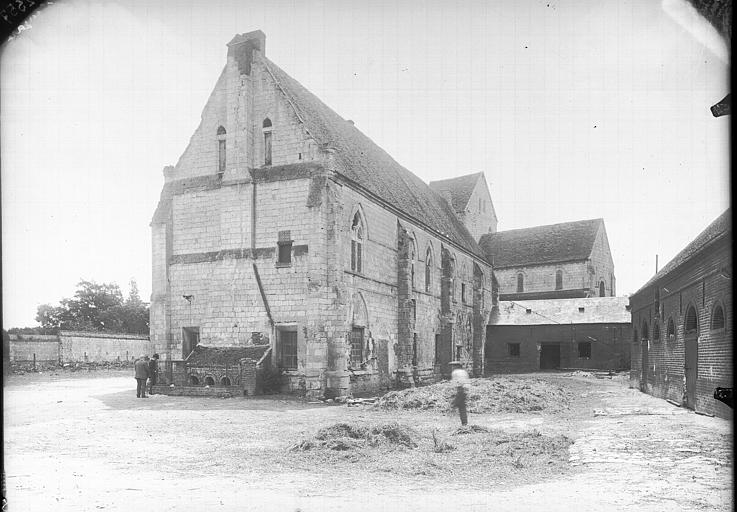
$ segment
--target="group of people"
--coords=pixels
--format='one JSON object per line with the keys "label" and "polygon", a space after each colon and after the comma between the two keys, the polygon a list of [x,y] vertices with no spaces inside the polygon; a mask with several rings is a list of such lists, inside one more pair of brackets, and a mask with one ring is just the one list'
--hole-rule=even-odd
{"label": "group of people", "polygon": [[137,382],[137,398],[148,398],[146,393],[147,389],[147,379],[149,384],[149,393],[153,393],[153,387],[156,383],[157,378],[159,354],[155,353],[150,357],[142,354],[134,363],[135,374],[135,378]]}

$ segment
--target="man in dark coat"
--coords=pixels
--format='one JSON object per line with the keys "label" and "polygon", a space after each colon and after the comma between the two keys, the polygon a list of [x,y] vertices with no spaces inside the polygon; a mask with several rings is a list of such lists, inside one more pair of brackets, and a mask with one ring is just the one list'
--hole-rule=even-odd
{"label": "man in dark coat", "polygon": [[147,398],[146,393],[146,384],[149,374],[148,357],[142,354],[139,359],[135,361],[134,365],[135,373],[135,377],[137,381],[137,398]]}
{"label": "man in dark coat", "polygon": [[156,385],[157,380],[158,366],[159,354],[154,353],[151,358],[148,364],[149,373],[148,378],[149,376],[149,393],[153,395],[153,386]]}

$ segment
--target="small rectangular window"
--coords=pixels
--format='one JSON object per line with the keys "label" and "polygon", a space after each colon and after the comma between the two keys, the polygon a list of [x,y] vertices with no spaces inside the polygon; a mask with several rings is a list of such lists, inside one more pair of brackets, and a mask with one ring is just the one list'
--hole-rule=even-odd
{"label": "small rectangular window", "polygon": [[361,273],[362,269],[362,259],[361,248],[362,244],[352,239],[351,246],[351,270]]}
{"label": "small rectangular window", "polygon": [[508,348],[508,353],[510,357],[520,357],[520,343],[509,343],[507,344]]}
{"label": "small rectangular window", "polygon": [[218,173],[224,173],[226,168],[226,140],[218,140]]}
{"label": "small rectangular window", "polygon": [[291,258],[292,246],[291,233],[288,229],[284,231],[278,231],[278,256],[277,265],[291,265]]}
{"label": "small rectangular window", "polygon": [[272,135],[271,131],[265,131],[264,134],[264,161],[267,166],[272,164]]}
{"label": "small rectangular window", "polygon": [[578,355],[579,359],[591,359],[591,342],[578,342]]}
{"label": "small rectangular window", "polygon": [[461,285],[461,295],[462,303],[466,304],[466,285],[467,284],[463,283]]}
{"label": "small rectangular window", "polygon": [[297,331],[279,331],[279,358],[278,367],[289,370],[297,370]]}
{"label": "small rectangular window", "polygon": [[359,368],[363,360],[363,338],[364,330],[363,328],[353,327],[351,333],[351,346],[350,363],[352,368]]}

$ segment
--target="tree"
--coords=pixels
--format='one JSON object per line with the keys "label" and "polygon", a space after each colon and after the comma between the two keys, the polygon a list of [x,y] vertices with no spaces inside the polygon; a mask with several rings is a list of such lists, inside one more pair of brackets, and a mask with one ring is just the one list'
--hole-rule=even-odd
{"label": "tree", "polygon": [[93,281],[82,280],[78,284],[74,297],[61,299],[59,307],[45,304],[38,307],[36,319],[44,329],[105,331],[138,334],[148,334],[149,308],[140,298],[135,280],[131,280],[128,298],[124,301],[119,286],[113,283],[107,284],[99,284]]}

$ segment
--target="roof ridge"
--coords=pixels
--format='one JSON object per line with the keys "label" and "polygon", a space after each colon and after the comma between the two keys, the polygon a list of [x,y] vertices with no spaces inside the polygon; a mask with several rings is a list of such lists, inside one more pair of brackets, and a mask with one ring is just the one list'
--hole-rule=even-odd
{"label": "roof ridge", "polygon": [[548,228],[556,226],[567,225],[581,224],[589,222],[600,221],[605,220],[601,217],[598,218],[586,219],[575,221],[568,221],[551,224],[543,225],[532,226],[521,228],[516,228],[507,230],[499,231],[495,232],[497,233],[486,234],[483,236],[493,236],[512,232],[516,231],[520,231],[536,229]]}

